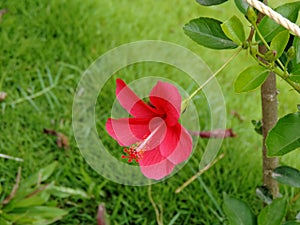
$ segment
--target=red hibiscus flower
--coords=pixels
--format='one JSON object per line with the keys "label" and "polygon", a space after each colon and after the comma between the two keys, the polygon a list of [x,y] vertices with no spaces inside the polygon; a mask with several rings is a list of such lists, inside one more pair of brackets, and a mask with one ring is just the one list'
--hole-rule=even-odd
{"label": "red hibiscus flower", "polygon": [[116,119],[108,118],[106,125],[106,129],[110,136],[114,138],[121,146],[128,146],[123,150],[126,154],[121,158],[127,158],[129,162],[134,161],[138,162],[142,173],[148,178],[158,180],[163,178],[171,173],[176,165],[181,163],[189,157],[192,151],[192,138],[185,128],[178,122],[181,111],[181,97],[176,87],[168,83],[164,82],[158,81],[149,94],[150,105],[145,103],[120,79],[116,79],[116,96],[121,105],[133,118],[126,118]]}

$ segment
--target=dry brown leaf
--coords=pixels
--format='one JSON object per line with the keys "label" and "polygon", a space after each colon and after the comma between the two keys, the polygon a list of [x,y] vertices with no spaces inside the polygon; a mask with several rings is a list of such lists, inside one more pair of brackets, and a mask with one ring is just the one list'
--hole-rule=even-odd
{"label": "dry brown leaf", "polygon": [[229,129],[218,129],[209,131],[193,132],[192,131],[192,135],[199,136],[202,138],[221,138],[236,137],[236,135],[231,128]]}
{"label": "dry brown leaf", "polygon": [[42,131],[46,134],[49,134],[57,137],[56,139],[56,143],[59,148],[69,149],[69,142],[67,136],[66,136],[63,134],[59,132],[54,131],[56,130],[45,129]]}

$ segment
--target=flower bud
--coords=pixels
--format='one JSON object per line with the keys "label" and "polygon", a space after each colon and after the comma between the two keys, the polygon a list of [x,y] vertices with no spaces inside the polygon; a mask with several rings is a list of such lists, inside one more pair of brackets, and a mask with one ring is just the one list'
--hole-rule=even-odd
{"label": "flower bud", "polygon": [[257,20],[257,15],[253,7],[249,6],[247,10],[247,14],[246,15],[248,19],[251,24],[256,24]]}
{"label": "flower bud", "polygon": [[257,46],[255,46],[251,45],[250,50],[251,55],[256,56],[256,55],[258,51]]}
{"label": "flower bud", "polygon": [[275,61],[275,60],[277,53],[275,50],[268,50],[270,51],[266,52],[265,57],[266,60],[270,62]]}
{"label": "flower bud", "polygon": [[295,58],[296,54],[295,48],[296,47],[292,46],[288,49],[287,54],[288,58],[293,59],[291,58]]}

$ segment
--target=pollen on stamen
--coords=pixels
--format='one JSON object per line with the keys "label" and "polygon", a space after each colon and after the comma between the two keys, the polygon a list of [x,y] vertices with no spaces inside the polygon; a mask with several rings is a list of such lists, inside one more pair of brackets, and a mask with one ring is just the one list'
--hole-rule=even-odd
{"label": "pollen on stamen", "polygon": [[134,161],[138,163],[139,159],[141,159],[143,156],[144,150],[141,150],[137,151],[137,146],[135,145],[133,146],[132,146],[128,148],[124,148],[124,150],[123,150],[125,154],[121,155],[122,159],[129,159],[127,160],[130,164],[131,163]]}

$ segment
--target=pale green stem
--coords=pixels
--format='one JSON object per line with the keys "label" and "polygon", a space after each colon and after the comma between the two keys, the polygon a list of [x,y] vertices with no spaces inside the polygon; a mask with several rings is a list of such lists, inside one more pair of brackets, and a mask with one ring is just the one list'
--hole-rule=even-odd
{"label": "pale green stem", "polygon": [[43,95],[44,94],[48,92],[52,89],[55,88],[56,85],[52,85],[44,89],[43,90],[29,96],[27,96],[23,98],[18,99],[10,103],[12,105],[13,105],[23,102],[27,100],[36,98]]}
{"label": "pale green stem", "polygon": [[[284,80],[291,86],[300,94],[300,85],[290,80],[286,71],[282,71],[281,69],[277,67],[273,67],[272,70],[273,72]],[[265,67],[269,69],[266,64],[262,63],[258,58],[253,55],[252,55],[253,57],[260,65]],[[257,55],[260,55],[260,53],[257,53]],[[262,58],[262,55],[261,56]]]}
{"label": "pale green stem", "polygon": [[[269,50],[271,50],[270,47],[260,32],[256,24],[255,23],[254,27],[258,35],[263,43],[267,48]],[[282,69],[283,69],[285,68],[282,62],[278,59],[276,60],[278,64],[279,64]]]}
{"label": "pale green stem", "polygon": [[149,184],[148,189],[148,197],[154,209],[156,216],[156,220],[158,225],[163,225],[163,222],[162,211],[160,212],[158,208],[157,207],[157,206],[152,197],[151,184]]}
{"label": "pale green stem", "polygon": [[296,83],[295,83],[289,79],[285,72],[284,72],[280,69],[276,67],[273,70],[273,72],[279,76],[283,79],[291,86],[300,94],[300,85],[299,85]]}
{"label": "pale green stem", "polygon": [[239,48],[238,51],[235,52],[220,68],[211,76],[196,90],[186,99],[183,101],[182,106],[182,110],[183,112],[186,108],[190,100],[196,95],[212,80],[230,63],[237,55],[241,52],[242,48]]}
{"label": "pale green stem", "polygon": [[[299,93],[300,93],[300,85],[298,85],[292,81],[288,78],[287,74],[278,68],[274,67],[273,70],[275,73],[283,79]],[[270,50],[270,47],[260,32],[256,24],[255,23],[254,27],[257,33],[261,40],[268,50]],[[279,59],[276,60],[282,69],[286,68],[285,67]]]}
{"label": "pale green stem", "polygon": [[267,48],[269,50],[270,50],[270,46],[268,44],[265,40],[261,33],[260,32],[257,25],[255,24],[253,24],[254,27],[259,37],[263,43]]}

